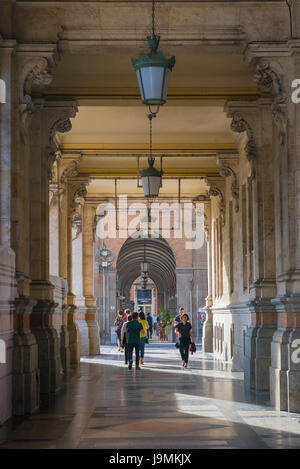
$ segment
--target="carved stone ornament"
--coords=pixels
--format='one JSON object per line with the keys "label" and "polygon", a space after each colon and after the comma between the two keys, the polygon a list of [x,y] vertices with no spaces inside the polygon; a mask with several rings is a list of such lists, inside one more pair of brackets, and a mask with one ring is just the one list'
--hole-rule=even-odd
{"label": "carved stone ornament", "polygon": [[232,118],[231,126],[231,130],[238,133],[246,132],[248,137],[248,141],[245,147],[245,150],[248,161],[253,161],[256,157],[256,148],[254,140],[253,132],[250,126],[247,121],[243,118],[241,114],[237,113],[235,113]]}
{"label": "carved stone ornament", "polygon": [[271,106],[272,113],[277,130],[280,145],[284,145],[286,139],[287,125],[286,117],[286,113],[283,109],[281,104],[275,101],[274,101]]}
{"label": "carved stone ornament", "polygon": [[235,172],[232,168],[228,166],[223,164],[220,170],[220,176],[225,177],[232,177],[231,188],[231,192],[232,196],[235,200],[235,211],[238,212],[239,210],[239,189],[238,185],[237,176]]}
{"label": "carved stone ornament", "polygon": [[206,214],[204,212],[204,225],[205,239],[208,244],[209,241],[209,227],[208,218]]}
{"label": "carved stone ornament", "polygon": [[277,102],[286,102],[286,97],[283,91],[281,80],[278,74],[271,68],[269,63],[265,60],[260,60],[256,67],[253,77],[254,81],[257,83],[258,87],[270,91],[273,95]]}
{"label": "carved stone ornament", "polygon": [[84,202],[84,198],[85,198],[87,194],[87,190],[85,185],[83,184],[82,184],[78,187],[76,187],[71,198],[70,213],[72,218],[72,222],[73,224],[74,216],[76,215],[81,216],[82,206],[83,208]]}
{"label": "carved stone ornament", "polygon": [[72,165],[73,166],[69,166],[65,169],[64,170],[61,176],[61,180],[60,181],[62,185],[65,185],[67,181],[68,178],[76,177],[78,174],[78,168],[77,170],[78,162],[73,160]]}
{"label": "carved stone ornament", "polygon": [[284,144],[286,138],[287,120],[286,113],[283,106],[287,103],[287,98],[283,91],[282,83],[280,78],[278,74],[271,68],[269,63],[265,60],[262,60],[257,64],[255,72],[253,76],[254,80],[260,88],[264,88],[271,92],[274,98],[271,108],[275,124],[277,128],[279,141],[280,145]]}
{"label": "carved stone ornament", "polygon": [[211,196],[215,197],[219,197],[219,209],[222,221],[222,226],[226,225],[225,224],[225,203],[223,194],[219,187],[215,186],[217,185],[213,183],[210,183],[210,187],[208,191],[208,195]]}
{"label": "carved stone ornament", "polygon": [[72,224],[72,226],[75,230],[75,235],[72,239],[72,241],[75,241],[79,236],[82,231],[82,216],[77,213],[75,213],[73,217]]}
{"label": "carved stone ornament", "polygon": [[65,119],[59,119],[55,121],[50,130],[48,150],[49,150],[48,159],[48,177],[50,181],[52,177],[52,168],[54,163],[57,159],[58,155],[60,155],[59,146],[58,141],[55,136],[57,131],[62,133],[69,132],[72,128],[72,124],[69,118]]}
{"label": "carved stone ornament", "polygon": [[41,87],[49,85],[52,82],[53,76],[50,71],[49,64],[47,58],[42,57],[37,60],[35,65],[27,75],[24,82],[24,96],[26,101],[26,98],[28,103],[31,100],[30,95],[33,86]]}

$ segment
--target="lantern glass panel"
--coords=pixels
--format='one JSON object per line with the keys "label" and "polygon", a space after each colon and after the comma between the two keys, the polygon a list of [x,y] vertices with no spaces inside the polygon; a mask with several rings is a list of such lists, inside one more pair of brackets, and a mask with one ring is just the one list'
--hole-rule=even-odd
{"label": "lantern glass panel", "polygon": [[143,104],[154,105],[163,104],[166,102],[168,85],[171,71],[167,67],[153,66],[149,66],[145,67],[141,67],[137,72],[137,74],[142,100]]}
{"label": "lantern glass panel", "polygon": [[141,177],[144,194],[145,197],[157,197],[159,193],[159,189],[161,184],[161,177],[159,176],[143,176],[145,177]]}

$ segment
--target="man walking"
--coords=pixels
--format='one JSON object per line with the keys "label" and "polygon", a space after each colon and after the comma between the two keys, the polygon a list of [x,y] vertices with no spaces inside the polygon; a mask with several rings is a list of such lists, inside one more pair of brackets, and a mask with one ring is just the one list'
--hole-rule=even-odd
{"label": "man walking", "polygon": [[148,321],[149,329],[147,331],[147,335],[148,339],[151,338],[152,338],[153,326],[153,320],[151,315],[150,312],[148,312],[146,317],[147,323]]}
{"label": "man walking", "polygon": [[126,333],[127,331],[128,354],[129,364],[128,369],[130,370],[132,369],[133,355],[133,349],[135,349],[136,365],[136,370],[140,370],[139,363],[140,336],[140,332],[143,328],[142,324],[138,320],[138,312],[134,312],[132,315],[132,320],[127,323]]}
{"label": "man walking", "polygon": [[182,322],[181,319],[184,314],[185,314],[184,309],[182,306],[179,311],[179,313],[174,319],[174,320],[173,324],[176,329],[176,327],[180,322]]}

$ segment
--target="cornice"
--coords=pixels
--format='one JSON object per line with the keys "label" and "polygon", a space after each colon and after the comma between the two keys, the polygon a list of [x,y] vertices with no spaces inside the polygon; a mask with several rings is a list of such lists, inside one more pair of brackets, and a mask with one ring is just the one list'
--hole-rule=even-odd
{"label": "cornice", "polygon": [[[64,154],[77,152],[87,155],[103,155],[118,154],[139,155],[143,154],[147,155],[149,152],[149,144],[130,144],[124,143],[116,144],[108,143],[104,144],[96,143],[62,143],[61,150]],[[220,153],[227,154],[238,153],[235,144],[227,143],[202,143],[200,144],[159,144],[153,145],[153,153],[156,154],[173,155],[200,154],[215,155]]]}
{"label": "cornice", "polygon": [[[168,91],[168,102],[177,101],[195,102],[196,101],[221,101],[233,98],[238,99],[256,100],[259,96],[258,90],[254,87],[171,87]],[[140,101],[140,93],[138,87],[50,87],[43,92],[44,99],[60,99],[63,97],[71,97],[87,101],[92,100],[112,100],[110,101],[127,100]]]}
{"label": "cornice", "polygon": [[[79,177],[87,174],[90,178],[97,179],[137,179],[137,169],[133,169],[101,168],[78,168]],[[219,177],[220,169],[210,168],[184,169],[180,168],[173,168],[171,169],[164,169],[163,179],[180,178],[187,178],[191,179],[198,178],[203,178],[207,176],[214,177]]]}

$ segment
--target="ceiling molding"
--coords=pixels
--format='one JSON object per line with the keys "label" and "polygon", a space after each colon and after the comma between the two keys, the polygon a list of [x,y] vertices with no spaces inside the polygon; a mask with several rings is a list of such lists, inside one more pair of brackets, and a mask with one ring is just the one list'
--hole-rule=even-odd
{"label": "ceiling molding", "polygon": [[[78,168],[79,175],[87,175],[92,178],[99,179],[105,178],[106,179],[113,179],[117,178],[124,179],[137,179],[137,169],[133,169],[103,168]],[[174,178],[191,178],[191,179],[209,176],[219,176],[220,169],[210,168],[195,168],[191,169],[189,168],[185,169],[179,168],[173,168],[171,169],[163,169],[163,179]]]}
{"label": "ceiling molding", "polygon": [[[254,100],[259,97],[259,91],[254,87],[191,87],[187,88],[181,87],[171,87],[168,91],[168,101],[183,101],[187,102],[202,101],[220,101],[233,98]],[[112,101],[127,100],[140,101],[140,93],[137,87],[52,87],[44,90],[43,96],[47,99],[60,99],[63,97],[71,97],[87,101],[92,100],[108,100]]]}
{"label": "ceiling molding", "polygon": [[[88,155],[108,155],[112,154],[119,155],[130,154],[133,156],[149,153],[149,144],[135,144],[121,143],[117,144],[109,143],[63,143],[61,146],[61,150],[64,154],[77,152]],[[223,154],[229,154],[238,153],[236,145],[231,143],[210,143],[188,144],[154,144],[152,148],[154,154],[174,155],[203,154],[210,156],[215,156],[220,153]]]}

